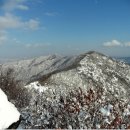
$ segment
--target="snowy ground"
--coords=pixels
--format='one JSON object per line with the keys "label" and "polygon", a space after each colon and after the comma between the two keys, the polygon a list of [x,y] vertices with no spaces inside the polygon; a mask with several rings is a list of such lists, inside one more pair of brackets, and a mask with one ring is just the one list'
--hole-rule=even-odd
{"label": "snowy ground", "polygon": [[15,122],[17,122],[19,120],[20,114],[13,104],[8,101],[7,97],[4,92],[0,89],[0,130],[2,129],[6,129],[7,128],[12,124]]}

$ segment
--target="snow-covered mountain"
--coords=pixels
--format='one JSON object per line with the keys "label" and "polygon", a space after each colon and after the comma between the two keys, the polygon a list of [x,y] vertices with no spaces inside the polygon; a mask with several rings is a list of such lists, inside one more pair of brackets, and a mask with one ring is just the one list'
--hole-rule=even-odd
{"label": "snow-covered mountain", "polygon": [[17,80],[21,81],[25,84],[27,84],[29,82],[34,81],[38,79],[44,75],[46,75],[53,72],[63,70],[68,67],[74,64],[79,57],[78,56],[70,57],[65,57],[57,55],[51,55],[47,56],[43,56],[27,60],[22,60],[14,62],[11,62],[3,64],[0,65],[1,71],[4,73],[10,68],[14,70],[14,76],[16,79]]}
{"label": "snow-covered mountain", "polygon": [[129,64],[130,64],[130,57],[117,57],[117,59],[125,62]]}
{"label": "snow-covered mountain", "polygon": [[[21,81],[27,90],[31,96],[29,105],[24,108],[20,109],[23,119],[20,125],[20,128],[128,128],[130,125],[129,119],[130,111],[130,72],[130,66],[122,61],[118,61],[102,54],[95,52],[89,52],[82,55],[70,57],[65,57],[54,55],[53,56],[41,57],[33,59],[15,62],[3,64],[1,66],[1,70],[4,74],[8,68],[13,68],[14,74],[15,79]],[[121,121],[117,123],[120,118]]]}

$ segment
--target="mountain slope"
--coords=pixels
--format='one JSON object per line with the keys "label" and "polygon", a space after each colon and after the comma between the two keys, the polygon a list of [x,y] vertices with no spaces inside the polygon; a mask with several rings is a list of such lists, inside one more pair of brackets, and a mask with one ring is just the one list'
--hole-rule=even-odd
{"label": "mountain slope", "polygon": [[[67,90],[70,88],[81,87],[81,86],[85,88],[91,88],[91,86],[98,88],[98,87],[102,88],[110,95],[120,96],[120,98],[130,96],[130,66],[122,62],[118,62],[115,60],[101,54],[100,53],[92,52],[93,53],[89,53],[85,54],[84,58],[83,58],[77,63],[77,66],[73,66],[70,70],[68,67],[68,70],[64,70],[55,74],[54,74],[44,81],[44,76],[43,79],[43,86],[45,82],[48,83],[49,86],[55,86],[55,88],[56,88],[63,85]],[[61,88],[61,92],[63,89],[64,88]],[[41,78],[41,82],[42,84],[42,80]]]}
{"label": "mountain slope", "polygon": [[[20,128],[78,128],[128,128],[130,125],[129,119],[130,111],[130,102],[129,104],[130,96],[130,67],[128,64],[116,60],[104,55],[97,52],[89,52],[78,56],[70,57],[52,56],[42,57],[35,59],[6,64],[2,64],[2,71],[5,72],[7,68],[12,67],[17,80],[21,80],[26,85],[25,87],[32,96],[30,102],[28,106],[20,109],[23,119],[20,125]],[[122,125],[125,124],[125,126]]]}
{"label": "mountain slope", "polygon": [[3,64],[0,65],[0,69],[3,73],[4,74],[9,69],[13,69],[14,73],[14,78],[15,76],[16,80],[20,81],[24,84],[26,84],[30,82],[34,81],[42,77],[42,76],[46,76],[45,77],[50,74],[54,73],[70,68],[74,66],[78,63],[78,61],[84,57],[84,53],[83,55],[75,56],[65,56],[65,57],[57,55],[43,56],[27,60],[22,60],[14,62],[11,62]]}

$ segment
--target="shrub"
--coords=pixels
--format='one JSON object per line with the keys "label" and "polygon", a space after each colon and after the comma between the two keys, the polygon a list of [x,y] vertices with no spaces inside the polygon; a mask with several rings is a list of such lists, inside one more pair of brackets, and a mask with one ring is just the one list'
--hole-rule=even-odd
{"label": "shrub", "polygon": [[16,107],[18,108],[22,108],[28,105],[29,104],[30,96],[27,91],[25,87],[24,89],[24,87],[20,85],[20,82],[16,81],[14,77],[13,76],[14,70],[10,68],[3,74],[1,71],[0,78],[0,88],[4,91],[8,98],[8,100],[15,104]]}
{"label": "shrub", "polygon": [[61,95],[59,98],[50,99],[49,100],[45,94],[44,94],[38,98],[37,103],[35,108],[34,104],[32,108],[29,106],[28,110],[31,115],[28,116],[28,119],[26,119],[25,128],[40,129],[55,129],[53,128],[60,129],[67,129],[65,128],[72,129],[70,128],[77,129],[89,129],[87,128],[96,129],[100,128],[103,129],[125,129],[130,127],[130,110],[128,114],[125,114],[127,109],[129,109],[129,103],[127,102],[122,101],[113,97],[113,99],[108,101],[108,97],[104,98],[104,93],[102,89],[100,88],[96,90],[91,89],[84,91],[80,88],[70,92],[65,96]]}

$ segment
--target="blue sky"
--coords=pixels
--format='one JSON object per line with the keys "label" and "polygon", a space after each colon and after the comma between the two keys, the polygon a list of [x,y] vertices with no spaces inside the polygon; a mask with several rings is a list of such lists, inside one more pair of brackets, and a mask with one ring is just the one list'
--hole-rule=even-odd
{"label": "blue sky", "polygon": [[64,55],[70,55],[83,53],[92,50],[98,51],[106,54],[112,56],[130,56],[130,0],[1,0],[0,3],[0,58],[17,58],[30,57],[44,55],[52,54],[56,53]]}

